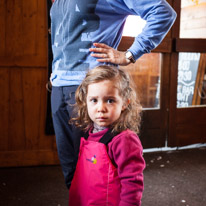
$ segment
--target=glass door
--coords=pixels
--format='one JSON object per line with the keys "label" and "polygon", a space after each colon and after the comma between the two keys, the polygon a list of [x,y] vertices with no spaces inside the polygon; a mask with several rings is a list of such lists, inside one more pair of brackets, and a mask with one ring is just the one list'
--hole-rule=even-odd
{"label": "glass door", "polygon": [[[132,75],[137,87],[137,92],[140,98],[143,107],[142,126],[140,137],[144,147],[145,148],[166,147],[164,146],[175,147],[206,142],[206,106],[205,108],[206,100],[206,0],[167,0],[176,11],[178,15],[175,23],[171,30],[163,41],[152,53],[143,55],[135,64],[124,67]],[[134,26],[130,30],[126,23],[124,36],[120,44],[119,49],[123,51],[127,50],[134,40],[134,36],[138,34],[146,23],[137,17],[131,17],[132,26],[136,20],[140,26],[139,30],[134,30]]]}
{"label": "glass door", "polygon": [[[128,71],[132,77],[136,86],[137,95],[139,96],[141,104],[143,107],[142,121],[142,125],[141,130],[139,135],[142,142],[144,148],[165,147],[167,143],[168,119],[169,95],[169,76],[171,64],[172,38],[172,29],[167,35],[161,44],[154,50],[150,53],[144,55],[137,60],[135,64],[131,64],[122,68]],[[123,35],[123,37],[118,49],[124,51],[128,49],[134,40],[134,36],[138,35],[142,30],[145,24],[144,20],[143,20],[138,17],[129,16],[125,25],[125,29]],[[135,29],[134,24],[139,26]],[[167,2],[172,3],[171,0]]]}
{"label": "glass door", "polygon": [[181,146],[198,143],[202,143],[206,142],[206,99],[206,0],[175,0],[174,5],[179,17],[174,27],[173,37],[176,37],[175,48],[175,52],[172,53],[171,72],[170,80],[171,84],[170,91],[170,104],[169,127],[169,146]]}

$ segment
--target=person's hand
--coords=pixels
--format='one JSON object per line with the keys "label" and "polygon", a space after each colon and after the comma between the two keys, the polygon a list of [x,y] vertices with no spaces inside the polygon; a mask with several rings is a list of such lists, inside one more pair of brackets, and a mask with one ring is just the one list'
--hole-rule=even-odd
{"label": "person's hand", "polygon": [[120,65],[127,65],[131,63],[125,56],[125,52],[117,51],[119,50],[114,49],[111,47],[103,43],[94,43],[92,44],[96,47],[88,49],[92,52],[91,55],[91,56],[96,57],[98,62],[106,62],[115,64]]}

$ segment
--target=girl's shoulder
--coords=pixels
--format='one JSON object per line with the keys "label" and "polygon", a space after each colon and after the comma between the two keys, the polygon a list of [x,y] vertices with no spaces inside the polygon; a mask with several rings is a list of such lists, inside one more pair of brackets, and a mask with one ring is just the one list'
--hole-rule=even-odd
{"label": "girl's shoulder", "polygon": [[129,129],[127,129],[123,131],[115,136],[116,137],[123,137],[127,138],[132,137],[139,138],[137,134],[133,131]]}
{"label": "girl's shoulder", "polygon": [[115,145],[118,144],[123,144],[121,145],[128,144],[135,144],[140,146],[141,148],[142,146],[142,145],[138,135],[133,131],[129,129],[125,130],[118,134],[112,139],[111,144]]}
{"label": "girl's shoulder", "polygon": [[141,156],[143,152],[143,148],[140,140],[138,136],[135,132],[128,129],[124,131],[115,136],[112,140],[108,145],[108,152],[109,156],[115,163],[115,165],[118,165],[123,161],[127,159],[128,159],[128,157],[134,156],[135,160],[137,157],[137,159]]}

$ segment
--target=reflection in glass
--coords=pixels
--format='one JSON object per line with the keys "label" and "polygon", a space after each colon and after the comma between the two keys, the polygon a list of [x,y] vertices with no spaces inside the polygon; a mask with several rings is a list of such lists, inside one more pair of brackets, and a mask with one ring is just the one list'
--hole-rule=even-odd
{"label": "reflection in glass", "polygon": [[206,0],[181,0],[181,8],[180,27],[180,38],[206,38]]}
{"label": "reflection in glass", "polygon": [[206,76],[205,72],[206,68],[206,54],[185,52],[185,53],[181,52],[183,53],[179,53],[178,68],[178,74],[177,95],[177,106],[178,108],[182,107],[186,107],[206,104]]}
{"label": "reflection in glass", "polygon": [[127,66],[121,67],[122,68],[129,72],[136,86],[136,90],[139,97],[141,103],[144,108],[159,108],[160,92],[160,81],[161,61],[161,54],[157,53],[149,53],[151,54],[146,54],[137,60],[135,64],[131,64]]}

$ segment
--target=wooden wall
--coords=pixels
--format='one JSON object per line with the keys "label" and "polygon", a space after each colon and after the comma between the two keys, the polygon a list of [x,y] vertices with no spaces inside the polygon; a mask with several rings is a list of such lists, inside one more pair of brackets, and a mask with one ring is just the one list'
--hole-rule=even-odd
{"label": "wooden wall", "polygon": [[55,137],[51,136],[45,135],[45,129],[46,109],[47,93],[45,85],[47,81],[47,24],[46,1],[38,0],[2,0],[0,3],[0,23],[1,27],[0,32],[0,93],[1,96],[0,101],[0,167],[9,166],[17,166],[54,164],[58,163],[55,141]]}

